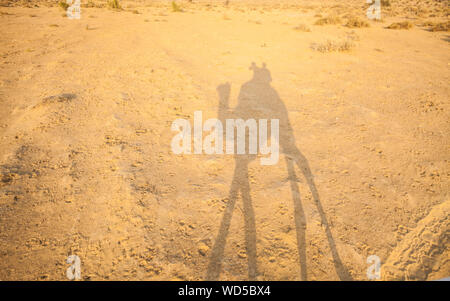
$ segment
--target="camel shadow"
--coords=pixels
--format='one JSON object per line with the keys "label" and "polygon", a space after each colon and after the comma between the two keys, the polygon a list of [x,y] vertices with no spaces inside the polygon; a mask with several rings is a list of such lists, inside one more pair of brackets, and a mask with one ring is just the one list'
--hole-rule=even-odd
{"label": "camel shadow", "polygon": [[[233,109],[229,109],[229,100],[231,87],[229,83],[219,85],[217,89],[219,97],[218,119],[223,122],[227,119],[265,119],[270,120],[279,119],[279,144],[285,156],[293,201],[297,243],[299,257],[300,275],[301,280],[307,280],[306,247],[306,221],[295,171],[295,165],[300,169],[306,181],[320,216],[331,251],[336,272],[341,280],[353,280],[340,259],[325,213],[321,204],[320,198],[307,160],[296,146],[292,128],[289,121],[287,109],[276,91],[271,85],[271,74],[264,64],[260,69],[253,62],[250,68],[253,72],[253,78],[242,85],[239,93],[237,106]],[[256,280],[258,275],[257,264],[256,231],[255,217],[251,198],[248,171],[248,164],[255,159],[255,155],[241,154],[243,155],[235,155],[235,170],[229,193],[229,199],[222,218],[217,237],[212,249],[206,277],[209,280],[217,280],[220,275],[225,246],[235,205],[240,191],[243,204],[243,208],[245,227],[245,240],[248,265],[248,274],[249,280]]]}

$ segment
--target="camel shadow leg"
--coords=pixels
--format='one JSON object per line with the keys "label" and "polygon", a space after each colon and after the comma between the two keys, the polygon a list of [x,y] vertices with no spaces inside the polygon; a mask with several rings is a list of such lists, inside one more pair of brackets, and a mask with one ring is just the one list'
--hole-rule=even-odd
{"label": "camel shadow leg", "polygon": [[236,160],[236,165],[229,195],[229,200],[222,219],[216,240],[212,249],[206,277],[207,280],[217,280],[220,274],[225,246],[238,193],[240,190],[242,195],[244,207],[245,233],[246,248],[248,259],[249,278],[252,280],[256,278],[256,232],[254,212],[251,202],[250,191],[248,176],[248,163],[244,160]]}
{"label": "camel shadow leg", "polygon": [[296,163],[306,179],[308,185],[320,216],[322,224],[324,225],[327,238],[331,251],[336,272],[339,278],[344,281],[353,280],[350,274],[347,269],[343,264],[338,253],[334,239],[326,217],[326,215],[322,206],[318,192],[318,191],[314,182],[312,174],[307,161],[305,157],[299,152],[301,151],[296,150],[296,156],[295,154]]}
{"label": "camel shadow leg", "polygon": [[228,203],[223,215],[218,234],[212,250],[208,267],[207,273],[206,280],[217,280],[220,274],[224,250],[228,234],[232,216],[236,201],[238,192],[239,190],[239,186],[237,174],[238,171],[236,167],[232,183],[230,190]]}
{"label": "camel shadow leg", "polygon": [[246,249],[248,261],[248,270],[249,280],[255,280],[257,275],[257,264],[256,260],[257,256],[256,243],[256,230],[254,210],[252,204],[250,193],[250,189],[248,177],[248,169],[246,165],[244,172],[245,174],[241,188],[241,193],[243,201],[244,216],[245,224],[245,235]]}
{"label": "camel shadow leg", "polygon": [[293,161],[286,157],[286,160],[288,173],[294,205],[294,216],[296,227],[297,241],[297,245],[299,257],[300,270],[301,280],[306,281],[307,279],[306,251],[306,220],[301,201],[299,189],[296,180],[296,176]]}

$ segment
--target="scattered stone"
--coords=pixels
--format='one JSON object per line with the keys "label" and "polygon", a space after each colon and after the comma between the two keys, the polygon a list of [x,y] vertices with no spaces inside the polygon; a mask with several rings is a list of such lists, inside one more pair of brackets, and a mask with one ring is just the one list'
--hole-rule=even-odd
{"label": "scattered stone", "polygon": [[206,244],[202,243],[198,246],[198,251],[202,256],[206,256],[209,250],[209,248]]}

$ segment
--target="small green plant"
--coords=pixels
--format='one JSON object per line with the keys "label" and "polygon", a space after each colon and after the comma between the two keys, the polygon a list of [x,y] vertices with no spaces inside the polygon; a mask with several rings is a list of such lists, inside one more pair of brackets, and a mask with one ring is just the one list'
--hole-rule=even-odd
{"label": "small green plant", "polygon": [[108,2],[108,6],[113,9],[121,9],[121,7],[118,0],[109,0]]}
{"label": "small green plant", "polygon": [[69,5],[66,1],[59,1],[58,4],[59,7],[66,11],[68,9]]}
{"label": "small green plant", "polygon": [[180,6],[179,7],[175,1],[172,1],[171,6],[172,4],[172,11],[175,12],[182,12],[182,10]]}

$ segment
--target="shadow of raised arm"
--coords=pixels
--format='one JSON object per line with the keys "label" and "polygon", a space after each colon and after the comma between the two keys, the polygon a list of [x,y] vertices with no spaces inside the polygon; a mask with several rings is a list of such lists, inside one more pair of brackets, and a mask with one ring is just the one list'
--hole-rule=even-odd
{"label": "shadow of raised arm", "polygon": [[216,89],[219,95],[218,117],[218,118],[224,125],[226,119],[230,118],[231,112],[230,113],[229,103],[231,87],[230,83],[226,82],[228,83],[220,84]]}

